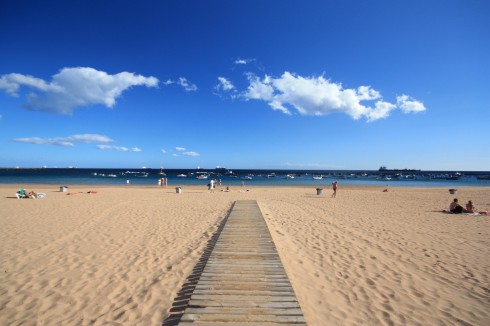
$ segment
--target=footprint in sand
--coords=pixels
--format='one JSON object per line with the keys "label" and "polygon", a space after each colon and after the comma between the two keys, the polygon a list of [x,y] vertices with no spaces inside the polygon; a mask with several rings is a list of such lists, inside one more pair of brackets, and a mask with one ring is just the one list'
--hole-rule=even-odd
{"label": "footprint in sand", "polygon": [[369,286],[375,286],[376,284],[374,281],[368,278],[367,277],[366,282]]}

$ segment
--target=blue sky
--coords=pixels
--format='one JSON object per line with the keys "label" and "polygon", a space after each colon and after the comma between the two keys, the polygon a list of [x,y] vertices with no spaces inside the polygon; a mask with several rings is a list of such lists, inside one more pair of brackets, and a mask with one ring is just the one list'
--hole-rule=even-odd
{"label": "blue sky", "polygon": [[301,1],[26,1],[0,2],[0,166],[9,167],[147,167],[184,168],[225,166],[231,168],[334,169],[377,169],[381,164],[393,168],[417,168],[425,170],[490,170],[489,128],[490,124],[490,2],[469,0]]}

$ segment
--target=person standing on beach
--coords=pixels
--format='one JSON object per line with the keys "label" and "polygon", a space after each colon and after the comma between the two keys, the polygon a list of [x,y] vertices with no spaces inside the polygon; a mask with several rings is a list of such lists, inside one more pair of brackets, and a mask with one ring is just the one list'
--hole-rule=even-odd
{"label": "person standing on beach", "polygon": [[336,195],[338,187],[338,182],[336,181],[335,180],[332,184],[333,194],[332,192],[331,198],[336,198]]}
{"label": "person standing on beach", "polygon": [[211,193],[214,193],[215,184],[215,180],[213,179],[210,180],[209,189]]}

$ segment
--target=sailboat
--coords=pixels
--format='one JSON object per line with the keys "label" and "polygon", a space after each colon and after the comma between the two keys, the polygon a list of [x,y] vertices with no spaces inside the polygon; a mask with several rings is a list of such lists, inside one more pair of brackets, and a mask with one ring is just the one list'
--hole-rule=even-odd
{"label": "sailboat", "polygon": [[163,166],[161,166],[160,170],[161,171],[157,174],[165,176],[167,175],[163,172]]}

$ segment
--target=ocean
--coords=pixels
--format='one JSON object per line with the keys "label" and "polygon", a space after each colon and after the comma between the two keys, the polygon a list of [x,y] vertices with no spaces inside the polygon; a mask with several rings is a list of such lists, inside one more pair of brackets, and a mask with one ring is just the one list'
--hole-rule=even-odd
{"label": "ocean", "polygon": [[[163,170],[164,175],[159,174],[161,169],[92,169],[73,168],[67,169],[57,168],[24,169],[0,168],[0,184],[14,184],[20,187],[25,185],[44,184],[61,186],[78,185],[93,185],[126,186],[127,184],[149,186],[158,184],[158,179],[166,176],[169,186],[201,185],[205,187],[211,179],[221,180],[222,186],[240,186],[243,182],[245,186],[315,186],[320,187],[330,186],[333,181],[338,181],[340,185],[363,186],[423,187],[443,187],[456,188],[460,186],[490,186],[490,171],[424,171],[402,170],[394,171],[352,170],[257,170],[193,169],[167,169]],[[201,175],[208,175],[207,179],[197,179]],[[313,179],[314,175],[319,180]]]}

